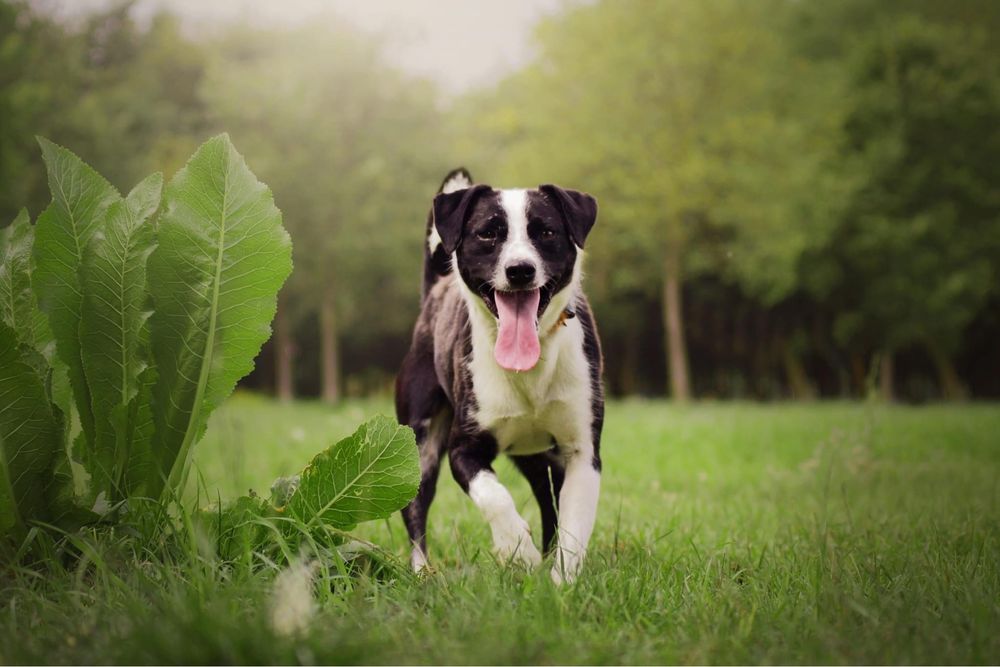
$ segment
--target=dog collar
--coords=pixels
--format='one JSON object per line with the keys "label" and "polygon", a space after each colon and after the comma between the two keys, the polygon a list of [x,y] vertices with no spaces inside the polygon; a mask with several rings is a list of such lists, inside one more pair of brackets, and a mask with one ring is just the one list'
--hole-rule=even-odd
{"label": "dog collar", "polygon": [[560,326],[566,326],[567,321],[576,317],[575,313],[572,309],[566,308],[560,315],[557,320],[549,330],[547,334],[549,336],[555,333]]}

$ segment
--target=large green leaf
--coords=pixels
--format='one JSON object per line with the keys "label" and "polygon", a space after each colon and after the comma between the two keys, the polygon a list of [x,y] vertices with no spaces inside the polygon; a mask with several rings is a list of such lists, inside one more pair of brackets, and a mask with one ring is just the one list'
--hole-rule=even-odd
{"label": "large green leaf", "polygon": [[384,416],[378,416],[360,426],[356,432],[315,457],[300,475],[297,487],[282,511],[307,524],[315,525],[321,523],[343,530],[351,529],[359,522],[385,518],[406,506],[416,494],[420,479],[419,459],[413,431]]}
{"label": "large green leaf", "polygon": [[0,535],[4,535],[19,524],[19,519],[11,482],[11,478],[6,465],[6,452],[3,437],[0,433]]}
{"label": "large green leaf", "polygon": [[63,422],[48,400],[44,377],[39,374],[39,362],[32,358],[39,356],[36,351],[19,342],[16,333],[7,324],[0,323],[0,533],[6,533],[12,528],[33,519],[49,520],[48,501],[56,458],[62,447]]}
{"label": "large green leaf", "polygon": [[153,390],[155,433],[154,454],[157,464],[150,488],[152,493],[176,491],[183,486],[192,446],[202,436],[209,413],[231,393],[237,381],[251,371],[254,359],[270,334],[270,324],[276,309],[276,294],[291,271],[291,244],[269,190],[254,177],[225,134],[207,141],[168,185],[164,197],[164,210],[160,218],[158,246],[149,259],[148,278],[156,309],[150,321],[152,349],[159,377]]}
{"label": "large green leaf", "polygon": [[100,227],[91,239],[84,257],[81,282],[84,296],[80,335],[83,363],[90,392],[96,436],[90,446],[92,474],[101,476],[94,487],[112,494],[124,495],[123,474],[127,468],[131,449],[149,444],[130,439],[134,429],[130,422],[139,407],[129,408],[137,399],[140,388],[140,376],[149,365],[147,320],[150,314],[146,284],[146,262],[155,245],[155,228],[149,220],[159,206],[163,180],[161,174],[154,174],[137,185],[126,199],[111,204]]}
{"label": "large green leaf", "polygon": [[35,231],[33,288],[41,309],[47,313],[59,356],[67,366],[75,404],[87,442],[93,442],[95,429],[91,398],[81,352],[80,336],[83,295],[80,270],[85,250],[104,219],[108,207],[120,198],[115,189],[95,171],[69,151],[39,137],[53,201],[38,219]]}
{"label": "large green leaf", "polygon": [[153,463],[152,448],[155,429],[152,410],[152,391],[156,381],[157,375],[155,366],[147,366],[139,377],[138,393],[127,406],[120,406],[113,416],[116,424],[125,423],[125,441],[130,444],[119,461],[123,475],[122,490],[129,495],[142,494],[153,473]]}
{"label": "large green leaf", "polygon": [[11,225],[0,231],[0,320],[14,330],[20,341],[41,352],[50,361],[54,352],[52,335],[47,319],[38,307],[31,283],[32,277],[31,255],[36,231],[31,224],[26,210],[22,209]]}

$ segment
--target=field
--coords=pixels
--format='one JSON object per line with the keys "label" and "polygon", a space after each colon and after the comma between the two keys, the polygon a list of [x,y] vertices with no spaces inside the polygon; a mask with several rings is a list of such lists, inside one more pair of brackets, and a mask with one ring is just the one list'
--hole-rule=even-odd
{"label": "field", "polygon": [[[391,565],[344,577],[336,568],[324,569],[316,593],[320,610],[304,637],[277,638],[268,625],[273,568],[223,568],[191,536],[190,549],[134,543],[127,535],[96,533],[72,542],[82,555],[0,574],[0,662],[95,663],[257,662],[394,663],[998,663],[1000,654],[1000,409],[991,405],[909,407],[846,403],[797,404],[700,403],[686,408],[654,400],[611,403],[602,451],[606,469],[598,522],[586,570],[577,585],[557,590],[544,571],[528,574],[503,569],[489,555],[489,529],[444,469],[431,517],[429,538],[434,574],[418,579]],[[353,402],[334,410],[315,403],[281,404],[240,393],[214,415],[207,435],[196,451],[198,474],[190,497],[232,498],[252,488],[265,493],[275,476],[296,472],[316,452],[350,431],[367,415],[391,411],[388,401]],[[400,518],[361,527],[355,533],[406,559],[406,540]],[[505,460],[498,469],[538,536],[538,512],[527,485]]]}

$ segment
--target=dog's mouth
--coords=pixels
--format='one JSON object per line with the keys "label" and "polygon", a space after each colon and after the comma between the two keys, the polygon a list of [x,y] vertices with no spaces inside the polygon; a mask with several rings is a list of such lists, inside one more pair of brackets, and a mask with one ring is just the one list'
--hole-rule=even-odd
{"label": "dog's mouth", "polygon": [[528,371],[536,365],[540,357],[540,347],[538,323],[552,296],[546,287],[512,291],[499,291],[485,285],[481,294],[488,308],[498,321],[498,333],[494,353],[495,359],[502,368],[514,371]]}
{"label": "dog's mouth", "polygon": [[[540,321],[541,318],[551,300],[552,294],[552,290],[549,284],[547,284],[533,290],[514,290],[505,292],[500,291],[501,294],[516,294],[520,292],[538,291],[540,296],[536,317]],[[498,291],[486,282],[480,286],[479,293],[485,304],[490,312],[495,318],[499,319],[499,314],[496,302],[496,295]]]}

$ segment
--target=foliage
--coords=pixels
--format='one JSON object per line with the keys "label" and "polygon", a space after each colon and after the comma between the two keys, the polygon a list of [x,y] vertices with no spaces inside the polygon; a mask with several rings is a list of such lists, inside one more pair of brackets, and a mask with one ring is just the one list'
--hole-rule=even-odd
{"label": "foliage", "polygon": [[163,13],[140,22],[129,2],[64,21],[37,3],[0,0],[0,220],[11,220],[23,205],[36,216],[48,199],[33,136],[40,133],[78,149],[122,193],[150,171],[175,172],[207,132],[227,128],[283,206],[284,224],[296,239],[296,270],[282,293],[279,332],[244,387],[271,388],[276,364],[301,393],[316,394],[330,352],[339,349],[346,394],[388,390],[417,312],[420,248],[430,198],[443,173],[460,163],[496,186],[528,186],[554,181],[593,192],[601,203],[600,219],[587,250],[586,281],[605,344],[608,387],[614,393],[661,393],[664,388],[666,276],[681,284],[683,325],[695,394],[716,396],[861,395],[874,358],[893,350],[901,393],[914,400],[948,396],[948,378],[962,378],[975,396],[1000,395],[995,338],[1000,335],[995,177],[998,61],[987,37],[1000,26],[997,4],[976,0],[823,1],[629,0],[570,4],[540,21],[534,56],[520,69],[454,100],[441,100],[435,87],[390,65],[391,36],[367,34],[332,15],[297,27],[240,23],[210,31],[182,30],[182,18]]}
{"label": "foliage", "polygon": [[850,199],[842,223],[830,245],[827,257],[842,269],[844,307],[837,318],[838,333],[846,340],[857,337],[890,351],[917,344],[951,355],[959,345],[961,334],[997,290],[1000,253],[1000,190],[996,178],[996,156],[1000,154],[1000,139],[994,129],[1000,114],[1000,81],[996,76],[996,58],[982,58],[987,38],[984,32],[937,27],[911,17],[883,26],[859,47],[852,64],[852,98],[844,126],[843,147],[847,164],[865,177]]}
{"label": "foliage", "polygon": [[209,414],[232,392],[237,381],[252,369],[253,361],[269,334],[279,288],[291,272],[291,244],[269,190],[256,179],[224,134],[204,144],[166,189],[164,209],[158,223],[158,246],[149,259],[149,285],[156,309],[150,320],[150,344],[158,376],[152,391],[154,411],[156,475],[150,489],[156,495],[165,487],[171,490],[183,488],[192,445],[202,436]]}
{"label": "foliage", "polygon": [[[374,363],[386,354],[376,346],[380,338],[406,340],[417,303],[414,279],[420,274],[422,224],[437,182],[454,163],[445,144],[433,88],[428,83],[403,76],[384,62],[378,42],[344,26],[309,26],[283,30],[245,27],[229,28],[210,49],[202,94],[215,123],[231,132],[283,204],[285,222],[296,241],[296,270],[281,298],[293,325],[305,328],[326,299],[336,306],[337,331],[331,332],[339,346],[364,353]],[[263,87],[276,93],[259,99],[256,92]],[[244,103],[250,96],[258,100],[252,105]]]}
{"label": "foliage", "polygon": [[271,486],[270,497],[265,500],[252,492],[214,510],[205,511],[198,515],[200,523],[216,541],[218,554],[225,559],[235,559],[249,552],[278,550],[279,543],[272,538],[275,531],[282,536],[281,544],[295,544],[307,540],[315,545],[315,536],[319,535],[323,544],[339,544],[346,532],[363,522],[387,518],[407,505],[416,494],[420,479],[415,438],[412,430],[387,417],[379,416],[365,422],[353,433],[315,456],[302,472],[292,477],[279,477]]}
{"label": "foliage", "polygon": [[[631,2],[589,3],[545,20],[538,30],[539,58],[492,89],[467,100],[461,110],[469,139],[467,149],[495,168],[499,181],[527,185],[554,178],[592,190],[601,203],[600,223],[588,251],[588,289],[612,352],[609,369],[634,364],[631,374],[648,372],[631,351],[657,329],[637,324],[670,304],[662,281],[682,263],[688,294],[698,306],[683,308],[700,376],[714,365],[720,373],[734,373],[732,357],[752,349],[750,373],[761,377],[772,364],[784,368],[789,386],[803,381],[802,357],[858,375],[844,360],[879,351],[928,347],[947,397],[950,358],[996,294],[998,197],[995,184],[998,69],[976,17],[977,2],[945,7],[903,0],[875,8],[869,3],[730,2]],[[712,312],[721,293],[728,295],[726,316]]]}
{"label": "foliage", "polygon": [[[384,563],[319,559],[312,594],[319,611],[303,635],[282,638],[273,630],[268,613],[274,582],[283,568],[252,549],[222,561],[196,532],[143,542],[121,532],[88,532],[61,547],[43,564],[0,572],[0,594],[6,602],[0,621],[0,662],[7,664],[287,663],[722,664],[993,664],[1000,660],[1000,512],[995,481],[1000,471],[1000,413],[994,405],[904,407],[828,402],[814,405],[706,402],[681,409],[667,402],[634,400],[608,402],[601,506],[584,575],[573,588],[555,588],[544,569],[527,576],[491,562],[490,531],[479,512],[449,475],[443,472],[428,530],[432,572],[417,579],[406,571],[407,536],[400,520],[362,523],[354,534],[389,549],[394,558]],[[218,411],[195,455],[205,486],[228,500],[301,467],[299,463],[370,415],[392,409],[390,400],[347,401],[332,409],[313,400],[283,404],[239,391]],[[535,531],[540,517],[530,487],[506,459],[495,470]],[[248,457],[247,433],[260,446]]]}
{"label": "foliage", "polygon": [[20,526],[28,518],[47,521],[55,518],[50,502],[50,484],[60,447],[64,418],[51,402],[45,386],[46,378],[39,373],[39,366],[45,364],[35,352],[18,341],[14,330],[5,324],[0,324],[0,395],[6,402],[0,413],[0,448],[0,531],[6,533]]}
{"label": "foliage", "polygon": [[[0,281],[4,305],[0,344],[3,361],[3,404],[0,408],[0,443],[3,449],[2,510],[3,532],[19,536],[37,521],[72,527],[64,518],[89,510],[91,521],[127,511],[127,501],[145,496],[167,501],[181,489],[189,467],[191,446],[201,437],[209,414],[252,367],[252,362],[268,335],[278,290],[291,270],[290,242],[266,187],[257,181],[224,134],[207,141],[168,185],[156,224],[151,218],[161,206],[162,177],[157,173],[143,181],[124,199],[98,174],[69,151],[39,138],[54,199],[33,229],[24,213],[4,232]],[[70,456],[76,466],[76,485],[68,473]],[[75,513],[64,507],[75,493]]]}
{"label": "foliage", "polygon": [[[269,334],[278,291],[291,271],[291,244],[267,187],[256,179],[225,134],[205,142],[164,189],[161,175],[148,176],[123,199],[102,177],[67,150],[40,138],[54,200],[33,228],[25,211],[0,236],[0,397],[0,537],[24,538],[31,527],[46,523],[71,532],[81,524],[149,514],[140,501],[148,497],[157,515],[185,489],[193,447],[203,436],[209,417],[246,373]],[[334,542],[359,522],[383,518],[404,507],[417,492],[419,469],[413,431],[381,416],[362,425],[356,432],[315,457],[300,475],[275,482],[269,502],[251,494],[215,511],[196,514],[200,528],[213,535],[222,558],[248,550],[273,550],[319,531],[334,536]],[[86,478],[74,489],[69,456]]]}

